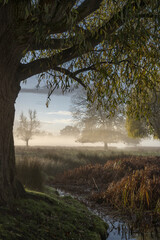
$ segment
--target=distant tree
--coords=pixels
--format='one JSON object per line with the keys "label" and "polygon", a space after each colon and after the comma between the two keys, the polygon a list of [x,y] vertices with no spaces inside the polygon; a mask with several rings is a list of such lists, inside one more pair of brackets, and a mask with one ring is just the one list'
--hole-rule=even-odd
{"label": "distant tree", "polygon": [[80,138],[78,140],[79,142],[84,143],[91,142],[89,143],[103,142],[104,144],[104,148],[107,149],[109,143],[116,143],[120,141],[122,141],[123,137],[122,133],[116,129],[115,130],[114,126],[110,126],[108,129],[107,127],[102,125],[102,126],[95,128],[92,125],[92,128],[88,128],[85,126],[86,127],[82,130]]}
{"label": "distant tree", "polygon": [[44,136],[53,137],[53,136],[52,132],[44,131],[45,130],[39,131],[39,129],[36,133],[36,135],[42,137],[40,136]]}
{"label": "distant tree", "polygon": [[87,128],[85,125],[85,127],[82,131],[79,139],[78,140],[79,142],[84,143],[88,142],[92,143],[99,142],[103,142],[104,144],[104,148],[106,149],[108,148],[108,144],[112,143],[116,143],[120,142],[133,145],[137,145],[140,141],[140,139],[135,139],[127,135],[127,134],[126,130],[124,126],[119,128],[114,125],[114,120],[113,122],[111,118],[110,125],[108,120],[107,124],[103,124],[99,127],[92,126]]}
{"label": "distant tree", "polygon": [[92,143],[99,142],[104,142],[104,146],[107,150],[109,142],[110,143],[125,142],[131,142],[131,139],[129,138],[125,129],[125,119],[123,114],[122,113],[122,106],[117,111],[114,115],[110,117],[110,111],[102,109],[101,107],[97,108],[96,105],[96,100],[94,105],[87,101],[87,97],[86,92],[82,89],[72,96],[72,106],[71,110],[73,117],[77,123],[78,126],[82,128],[81,134],[77,141],[84,143],[88,142]]}
{"label": "distant tree", "polygon": [[60,130],[60,135],[63,136],[70,136],[77,137],[80,133],[80,131],[77,127],[73,126],[66,126],[64,129]]}
{"label": "distant tree", "polygon": [[40,125],[39,121],[37,120],[36,111],[29,110],[28,113],[29,117],[24,116],[23,111],[20,116],[20,120],[19,125],[17,129],[17,136],[22,139],[22,140],[26,142],[26,146],[28,147],[28,143],[31,138],[32,140],[33,135],[37,134],[38,133],[38,129]]}

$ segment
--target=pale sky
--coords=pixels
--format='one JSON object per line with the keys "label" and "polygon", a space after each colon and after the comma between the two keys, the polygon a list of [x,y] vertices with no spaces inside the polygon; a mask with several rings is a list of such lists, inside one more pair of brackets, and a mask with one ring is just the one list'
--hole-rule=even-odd
{"label": "pale sky", "polygon": [[[67,125],[74,125],[70,110],[71,102],[71,96],[72,95],[68,94],[63,95],[58,92],[53,93],[48,108],[46,107],[47,93],[47,89],[41,89],[39,90],[35,89],[37,82],[37,81],[36,77],[31,77],[33,78],[28,79],[27,84],[22,84],[22,89],[17,98],[15,106],[16,111],[15,116],[15,121],[17,121],[22,111],[26,116],[28,113],[29,109],[38,111],[37,112],[37,117],[40,122],[41,126],[42,129],[50,132],[54,134],[58,133],[60,129],[64,128]],[[44,86],[43,82],[41,85]]]}
{"label": "pale sky", "polygon": [[[53,136],[34,136],[29,142],[30,146],[84,146],[103,146],[103,144],[101,143],[90,144],[90,143],[83,144],[76,142],[74,138],[63,138],[59,136],[59,131],[68,125],[74,125],[74,121],[71,114],[70,110],[71,104],[71,94],[61,95],[60,91],[56,91],[52,96],[48,108],[46,107],[47,93],[47,89],[43,89],[37,90],[35,87],[37,83],[36,77],[32,77],[31,79],[28,79],[27,84],[22,84],[22,89],[17,98],[15,106],[16,111],[15,114],[15,126],[22,112],[27,116],[29,109],[37,111],[37,118],[40,122],[40,129],[41,131],[45,130],[53,134]],[[15,136],[15,145],[25,145],[25,142]],[[44,86],[43,82],[41,85]]]}

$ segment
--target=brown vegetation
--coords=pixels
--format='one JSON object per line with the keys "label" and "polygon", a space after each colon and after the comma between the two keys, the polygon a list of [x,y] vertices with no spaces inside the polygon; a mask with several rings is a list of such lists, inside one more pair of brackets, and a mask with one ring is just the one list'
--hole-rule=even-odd
{"label": "brown vegetation", "polygon": [[112,160],[103,165],[98,164],[92,165],[83,166],[74,170],[67,171],[64,174],[57,177],[53,184],[61,186],[64,190],[72,190],[71,186],[78,186],[76,192],[83,188],[85,192],[88,188],[90,191],[89,198],[99,203],[103,203],[116,208],[121,209],[129,209],[133,211],[138,210],[155,210],[160,214],[159,200],[160,202],[160,157],[139,157],[133,156],[127,158]]}
{"label": "brown vegetation", "polygon": [[[94,207],[95,203],[100,204],[96,208],[110,209],[109,210],[112,215],[112,209],[116,209],[116,214],[122,213],[126,216],[130,216],[136,226],[144,219],[144,224],[150,226],[151,222],[155,226],[160,221],[160,158],[158,149],[150,149],[146,148],[133,151],[121,151],[117,150],[113,151],[105,151],[101,148],[94,149],[88,148],[54,148],[16,148],[17,168],[18,176],[23,183],[27,188],[43,190],[43,186],[47,184],[51,186],[79,196],[88,200]],[[138,156],[141,152],[144,156]]]}

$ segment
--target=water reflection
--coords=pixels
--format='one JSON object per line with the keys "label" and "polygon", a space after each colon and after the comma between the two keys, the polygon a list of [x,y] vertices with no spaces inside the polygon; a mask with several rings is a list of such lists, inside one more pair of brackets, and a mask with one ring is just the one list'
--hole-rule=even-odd
{"label": "water reflection", "polygon": [[130,229],[130,228],[123,223],[117,222],[119,221],[108,220],[108,217],[106,217],[107,219],[102,218],[107,222],[108,226],[109,224],[108,235],[109,233],[107,240],[136,240],[137,238],[137,237],[133,235]]}
{"label": "water reflection", "polygon": [[146,232],[140,233],[141,232],[137,232],[131,227],[127,224],[123,222],[117,221],[114,220],[107,216],[102,219],[109,225],[108,234],[109,234],[107,240],[160,240],[160,228],[153,227],[155,228],[153,229],[151,229]]}
{"label": "water reflection", "polygon": [[[130,225],[109,215],[105,213],[106,211],[101,208],[100,210],[98,207],[98,210],[89,207],[89,210],[100,217],[107,223],[109,227],[107,232],[108,234],[108,236],[106,240],[160,240],[160,226],[158,229],[156,226],[146,232],[139,232],[134,230]],[[85,200],[84,200],[83,196],[74,196],[59,189],[57,189],[58,192],[60,196],[71,196],[83,202],[88,206],[89,206],[89,202]]]}

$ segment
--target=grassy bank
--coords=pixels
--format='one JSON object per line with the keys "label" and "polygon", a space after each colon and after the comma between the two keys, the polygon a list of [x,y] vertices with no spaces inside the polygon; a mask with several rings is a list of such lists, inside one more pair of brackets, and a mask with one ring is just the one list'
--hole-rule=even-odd
{"label": "grassy bank", "polygon": [[63,240],[97,240],[106,239],[105,234],[106,236],[107,227],[105,223],[96,216],[92,215],[87,209],[86,207],[82,205],[78,202],[70,197],[61,198],[57,194],[50,191],[50,195],[42,194],[34,192],[27,192],[26,198],[18,200],[12,203],[12,208],[4,207],[0,206],[0,240]]}

